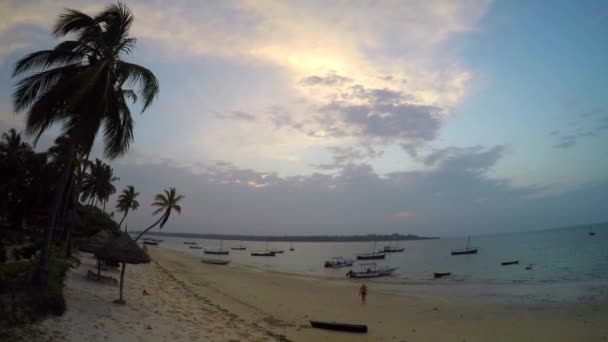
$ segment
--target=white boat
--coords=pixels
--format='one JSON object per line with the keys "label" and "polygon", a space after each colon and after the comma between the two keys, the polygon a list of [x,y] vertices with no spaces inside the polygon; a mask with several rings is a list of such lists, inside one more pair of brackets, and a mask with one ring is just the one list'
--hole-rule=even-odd
{"label": "white boat", "polygon": [[338,268],[352,266],[354,262],[355,261],[351,259],[347,259],[343,257],[339,256],[340,257],[333,257],[329,260],[326,260],[324,266],[326,268]]}
{"label": "white boat", "polygon": [[391,275],[394,271],[398,269],[398,267],[380,266],[373,262],[367,262],[365,263],[359,263],[360,271],[355,271],[351,270],[345,275],[351,278],[368,278],[386,276]]}
{"label": "white boat", "polygon": [[230,260],[228,259],[212,258],[204,257],[200,260],[204,263],[220,265],[225,265],[230,263]]}

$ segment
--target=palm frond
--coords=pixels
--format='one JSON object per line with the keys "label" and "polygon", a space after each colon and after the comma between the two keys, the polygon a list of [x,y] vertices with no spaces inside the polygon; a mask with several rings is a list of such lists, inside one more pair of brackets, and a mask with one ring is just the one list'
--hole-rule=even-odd
{"label": "palm frond", "polygon": [[117,74],[121,84],[124,82],[128,82],[135,87],[139,87],[139,94],[143,99],[144,103],[141,111],[144,112],[157,96],[159,92],[159,84],[157,79],[153,73],[148,69],[139,65],[120,61],[117,65]]}
{"label": "palm frond", "polygon": [[31,70],[40,69],[46,69],[52,66],[60,64],[71,64],[78,65],[74,62],[82,61],[85,55],[79,52],[76,52],[62,48],[59,44],[54,50],[43,50],[32,53],[21,59],[17,62],[12,75],[14,77]]}
{"label": "palm frond", "polygon": [[62,37],[74,32],[78,35],[83,35],[83,33],[95,33],[95,31],[99,32],[100,28],[95,19],[84,13],[73,9],[66,9],[65,13],[59,15],[53,29],[53,34],[57,37]]}

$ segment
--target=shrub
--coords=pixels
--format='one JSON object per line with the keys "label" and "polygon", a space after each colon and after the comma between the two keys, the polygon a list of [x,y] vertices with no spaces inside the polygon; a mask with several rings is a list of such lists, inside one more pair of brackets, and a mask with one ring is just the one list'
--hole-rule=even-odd
{"label": "shrub", "polygon": [[80,235],[87,236],[93,235],[102,229],[107,229],[117,235],[120,231],[118,225],[109,215],[97,207],[89,205],[79,206],[78,213],[80,219],[74,232]]}

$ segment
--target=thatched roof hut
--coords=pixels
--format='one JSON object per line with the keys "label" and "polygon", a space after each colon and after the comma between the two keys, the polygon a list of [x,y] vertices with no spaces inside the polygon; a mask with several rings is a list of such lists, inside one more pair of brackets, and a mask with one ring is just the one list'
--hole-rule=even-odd
{"label": "thatched roof hut", "polygon": [[98,258],[117,262],[134,264],[149,263],[150,261],[149,257],[128,234],[123,232],[120,236],[114,239],[97,250],[95,254]]}
{"label": "thatched roof hut", "polygon": [[114,235],[110,231],[106,230],[100,230],[99,232],[85,240],[79,243],[78,250],[85,252],[95,253],[100,248],[104,246],[108,243],[114,239]]}

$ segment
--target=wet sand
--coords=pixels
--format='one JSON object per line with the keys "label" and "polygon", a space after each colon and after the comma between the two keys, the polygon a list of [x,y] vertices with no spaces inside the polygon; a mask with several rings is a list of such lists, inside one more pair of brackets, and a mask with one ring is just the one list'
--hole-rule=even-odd
{"label": "wet sand", "polygon": [[[146,265],[128,265],[125,289],[126,306],[111,304],[118,295],[118,287],[90,282],[83,276],[94,263],[93,258],[84,258],[85,264],[69,273],[66,294],[69,309],[64,316],[47,320],[41,324],[45,341],[172,341],[176,340],[207,341],[476,341],[608,341],[608,306],[606,301],[589,300],[583,303],[542,303],[533,301],[516,305],[503,301],[452,294],[448,291],[432,294],[412,288],[412,293],[400,294],[384,292],[368,281],[369,293],[367,304],[362,305],[357,295],[361,281],[332,279],[268,272],[233,264],[225,266],[204,264],[197,257],[152,246],[148,251],[154,262]],[[369,334],[351,334],[312,329],[309,324],[310,319],[368,324]],[[119,273],[105,273],[118,278]],[[142,295],[144,289],[151,295]]]}

